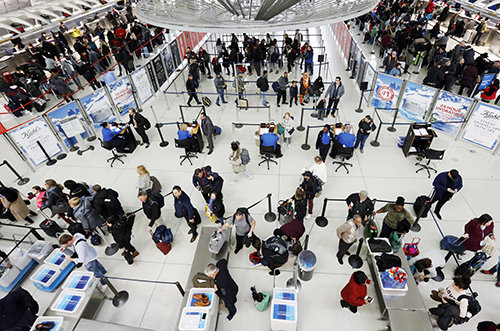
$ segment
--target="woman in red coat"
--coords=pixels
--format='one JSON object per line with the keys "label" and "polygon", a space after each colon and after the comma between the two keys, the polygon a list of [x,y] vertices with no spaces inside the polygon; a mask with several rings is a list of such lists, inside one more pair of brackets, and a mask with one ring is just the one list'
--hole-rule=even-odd
{"label": "woman in red coat", "polygon": [[481,98],[483,102],[489,103],[490,101],[495,99],[500,84],[498,79],[494,79],[492,83],[487,87],[485,88],[481,94]]}
{"label": "woman in red coat", "polygon": [[482,214],[479,218],[475,218],[468,222],[465,226],[465,231],[464,238],[468,234],[468,239],[462,245],[468,250],[475,252],[481,249],[481,247],[485,245],[484,239],[489,235],[491,239],[495,239],[493,232],[494,228],[493,218],[488,214]]}
{"label": "woman in red coat", "polygon": [[342,299],[340,301],[341,306],[344,308],[349,308],[350,312],[357,313],[357,308],[371,302],[372,298],[367,297],[367,287],[366,285],[371,283],[371,282],[363,271],[355,271],[351,276],[350,280],[346,286],[342,289],[341,294]]}

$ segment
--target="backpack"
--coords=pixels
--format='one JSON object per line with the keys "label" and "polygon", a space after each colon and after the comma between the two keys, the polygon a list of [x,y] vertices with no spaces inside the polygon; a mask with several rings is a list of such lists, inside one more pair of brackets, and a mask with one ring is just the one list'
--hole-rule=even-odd
{"label": "backpack", "polygon": [[150,176],[150,178],[153,184],[152,187],[152,191],[159,192],[161,192],[162,187],[161,184],[155,176]]}
{"label": "backpack", "polygon": [[280,90],[279,83],[276,81],[272,83],[272,88],[274,92],[278,93]]}
{"label": "backpack", "polygon": [[260,89],[262,86],[262,77],[259,77],[256,82],[256,86]]}
{"label": "backpack", "polygon": [[166,243],[170,243],[173,242],[173,235],[171,231],[171,230],[164,225],[159,225],[156,229],[153,235],[153,240],[156,242]]}
{"label": "backpack", "polygon": [[317,176],[313,175],[311,178],[311,180],[314,180],[316,184],[316,193],[318,193],[322,191],[322,182]]}
{"label": "backpack", "polygon": [[102,241],[102,240],[99,234],[95,233],[91,235],[90,239],[91,243],[93,246],[97,246],[101,245]]}
{"label": "backpack", "polygon": [[465,298],[469,301],[468,302],[467,312],[471,314],[473,316],[469,316],[472,317],[476,315],[480,312],[482,308],[480,304],[476,298],[478,294],[474,293],[471,295],[467,295],[465,294],[458,297],[457,299],[459,302],[463,299]]}
{"label": "backpack", "polygon": [[397,256],[396,255],[383,253],[382,255],[378,256],[375,257],[377,266],[380,273],[381,272],[382,272],[393,267],[401,267],[401,259]]}
{"label": "backpack", "polygon": [[243,165],[247,165],[250,161],[250,158],[248,150],[246,148],[242,148],[241,151],[241,155],[240,153],[241,160]]}
{"label": "backpack", "polygon": [[165,206],[164,196],[159,192],[154,192],[156,191],[149,190],[148,195],[150,195],[152,200],[158,203],[159,207],[161,208]]}
{"label": "backpack", "polygon": [[145,130],[149,130],[151,128],[151,124],[149,120],[148,119],[144,117],[145,121],[144,124],[144,128]]}
{"label": "backpack", "polygon": [[209,251],[215,254],[218,254],[226,241],[227,237],[227,235],[226,231],[223,231],[219,232],[216,230],[211,236],[209,240]]}

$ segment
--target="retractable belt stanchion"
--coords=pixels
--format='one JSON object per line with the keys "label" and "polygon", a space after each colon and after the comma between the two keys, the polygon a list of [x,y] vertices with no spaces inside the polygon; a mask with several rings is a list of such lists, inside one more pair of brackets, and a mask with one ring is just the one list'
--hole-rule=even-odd
{"label": "retractable belt stanchion", "polygon": [[272,213],[271,195],[273,194],[269,193],[267,196],[268,202],[268,211],[264,216],[265,220],[268,222],[274,222],[276,219],[276,215],[273,211]]}
{"label": "retractable belt stanchion", "polygon": [[295,128],[299,131],[304,131],[305,129],[305,127],[303,125],[304,111],[304,107],[301,108],[300,122],[299,126],[298,126]]}
{"label": "retractable belt stanchion", "polygon": [[159,145],[161,146],[159,147],[164,147],[168,146],[169,143],[166,141],[164,139],[161,130],[161,126],[164,124],[159,123],[155,112],[153,107],[151,104],[151,110],[156,122],[155,127],[157,128],[161,141]]}
{"label": "retractable belt stanchion", "polygon": [[49,155],[43,147],[39,141],[36,141],[37,144],[42,151],[45,156],[46,156],[47,160],[46,164],[47,166],[51,166],[55,164],[58,161],[54,159],[51,159]]}
{"label": "retractable belt stanchion", "polygon": [[376,108],[375,109],[375,114],[376,114],[378,118],[380,123],[379,124],[376,135],[375,139],[370,142],[370,145],[374,147],[376,147],[380,146],[380,143],[378,142],[378,138],[380,134],[381,128],[383,123],[380,117]]}
{"label": "retractable belt stanchion", "polygon": [[75,151],[79,150],[79,147],[73,144],[73,143],[70,138],[71,137],[68,137],[65,131],[61,128],[60,129],[64,136],[67,140],[70,145],[69,151],[71,152],[75,152]]}
{"label": "retractable belt stanchion", "polygon": [[26,177],[24,178],[12,167],[8,161],[4,160],[0,165],[0,166],[5,165],[14,173],[18,180],[17,184],[21,186],[22,185],[24,185],[29,182],[30,179]]}
{"label": "retractable belt stanchion", "polygon": [[358,107],[359,108],[355,109],[355,112],[360,113],[364,112],[363,111],[362,107],[362,103],[365,91],[366,92],[368,92],[372,91],[371,89],[369,90],[361,90],[361,94]]}
{"label": "retractable belt stanchion", "polygon": [[391,132],[395,132],[396,130],[396,128],[394,127],[397,117],[399,110],[399,108],[395,108],[395,112],[391,126],[386,129]]}
{"label": "retractable belt stanchion", "polygon": [[305,139],[304,145],[303,143],[301,146],[301,148],[304,150],[309,150],[311,146],[308,143],[309,134],[310,126],[307,126],[306,134]]}

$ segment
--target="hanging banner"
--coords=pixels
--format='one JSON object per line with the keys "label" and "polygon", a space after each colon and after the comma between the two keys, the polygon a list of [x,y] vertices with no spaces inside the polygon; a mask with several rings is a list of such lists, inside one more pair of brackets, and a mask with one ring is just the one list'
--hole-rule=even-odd
{"label": "hanging banner", "polygon": [[137,108],[135,101],[133,96],[132,87],[129,81],[128,77],[124,77],[124,78],[109,85],[109,89],[111,97],[120,115],[124,115],[127,114],[130,108]]}
{"label": "hanging banner", "polygon": [[177,40],[173,40],[170,44],[170,46],[172,53],[174,65],[175,68],[179,67],[182,62],[180,55],[179,46]]}
{"label": "hanging banner", "polygon": [[464,97],[458,96],[446,91],[441,91],[439,95],[430,120],[433,128],[440,130],[453,136],[457,135],[458,131],[462,124],[460,123],[442,123],[445,122],[456,122],[463,121],[468,109],[472,103],[472,100]]}
{"label": "hanging banner", "polygon": [[168,45],[161,52],[161,54],[163,58],[165,66],[166,66],[167,77],[169,77],[175,70],[174,62],[173,61],[172,54]]}
{"label": "hanging banner", "polygon": [[486,148],[492,151],[496,146],[500,137],[500,108],[483,103],[479,103],[476,109],[469,119],[462,137],[465,140]]}
{"label": "hanging banner", "polygon": [[482,78],[481,82],[478,88],[478,92],[479,91],[483,90],[490,85],[496,76],[497,75],[493,73],[491,74],[484,74]]}
{"label": "hanging banner", "polygon": [[[374,88],[373,86],[373,82],[375,74],[375,70],[373,66],[368,62],[366,62],[366,65],[364,71],[364,77],[362,81],[366,81],[368,83],[367,88],[368,90],[372,90]],[[363,96],[368,103],[368,100],[370,93],[364,93]]]}
{"label": "hanging banner", "polygon": [[156,76],[158,85],[160,87],[166,82],[167,78],[166,72],[163,63],[162,59],[161,54],[158,54],[152,61]]}
{"label": "hanging banner", "polygon": [[343,50],[346,61],[349,61],[350,50],[351,44],[351,40],[352,38],[345,24],[341,24],[343,25],[344,35],[344,39]]}
{"label": "hanging banner", "polygon": [[106,93],[104,89],[100,89],[80,99],[80,101],[84,109],[94,124],[94,127],[100,129],[103,122],[111,122],[116,121],[116,117],[112,110],[112,106]]}
{"label": "hanging banner", "polygon": [[178,47],[181,60],[180,62],[182,62],[182,58],[183,60],[185,58],[186,50],[186,46],[184,38],[184,34],[180,34],[177,38]]}
{"label": "hanging banner", "polygon": [[192,34],[188,31],[183,31],[183,34],[185,42],[185,48],[189,48],[193,49],[193,45],[191,35]]}
{"label": "hanging banner", "polygon": [[144,104],[147,100],[153,96],[153,92],[149,81],[147,72],[144,66],[133,72],[130,76],[136,88],[137,95],[141,103]]}
{"label": "hanging banner", "polygon": [[408,81],[404,92],[401,106],[399,110],[399,114],[413,122],[423,122],[426,114],[429,108],[430,107],[436,91],[435,89],[427,86],[418,84]]}
{"label": "hanging banner", "polygon": [[148,62],[147,62],[145,66],[148,74],[151,80],[152,85],[155,93],[156,92],[157,92],[159,88],[157,83],[156,80],[152,63],[150,61]]}
{"label": "hanging banner", "polygon": [[56,128],[60,136],[67,146],[71,148],[71,144],[77,144],[77,141],[76,137],[79,136],[83,139],[89,137],[90,130],[86,127],[88,126],[81,112],[80,111],[76,102],[72,102],[68,104],[47,114],[47,115]]}
{"label": "hanging banner", "polygon": [[379,108],[387,109],[388,111],[393,112],[396,105],[401,87],[402,83],[402,79],[385,74],[379,73],[377,79],[372,99],[372,106]]}
{"label": "hanging banner", "polygon": [[53,157],[63,151],[57,140],[57,138],[42,118],[40,118],[25,124],[13,130],[9,133],[13,140],[27,157],[28,157],[35,166],[39,166],[48,160],[37,143],[38,140],[49,156]]}

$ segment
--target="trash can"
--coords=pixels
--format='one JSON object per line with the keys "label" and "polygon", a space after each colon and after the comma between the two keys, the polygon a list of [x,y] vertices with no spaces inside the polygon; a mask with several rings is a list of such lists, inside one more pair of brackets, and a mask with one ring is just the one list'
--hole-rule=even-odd
{"label": "trash can", "polygon": [[260,147],[260,136],[259,131],[256,131],[254,136],[256,145],[259,149]]}
{"label": "trash can", "polygon": [[303,250],[303,251],[299,253],[298,257],[299,273],[299,278],[304,281],[308,281],[311,280],[313,273],[317,260],[315,255],[312,251],[308,250]]}

